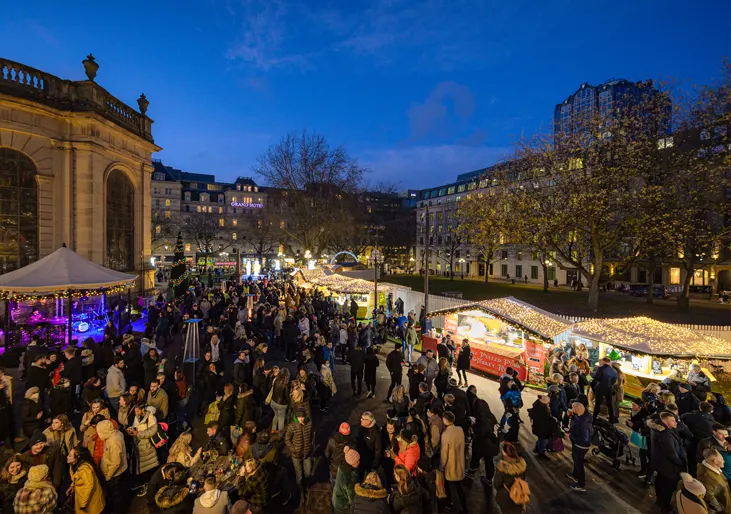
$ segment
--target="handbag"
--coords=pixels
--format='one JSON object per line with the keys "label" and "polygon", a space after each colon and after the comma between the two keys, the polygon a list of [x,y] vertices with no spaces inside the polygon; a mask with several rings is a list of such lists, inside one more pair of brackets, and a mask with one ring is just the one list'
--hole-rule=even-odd
{"label": "handbag", "polygon": [[167,433],[168,427],[167,423],[159,422],[157,432],[149,439],[155,448],[160,448],[166,445],[168,441],[168,437]]}
{"label": "handbag", "polygon": [[272,386],[265,400],[265,404],[268,405],[271,403],[272,399],[274,386]]}
{"label": "handbag", "polygon": [[647,450],[647,445],[646,437],[633,430],[630,437],[630,442],[640,450]]}
{"label": "handbag", "polygon": [[561,452],[565,449],[563,441],[561,437],[552,437],[548,442],[548,449],[553,452]]}

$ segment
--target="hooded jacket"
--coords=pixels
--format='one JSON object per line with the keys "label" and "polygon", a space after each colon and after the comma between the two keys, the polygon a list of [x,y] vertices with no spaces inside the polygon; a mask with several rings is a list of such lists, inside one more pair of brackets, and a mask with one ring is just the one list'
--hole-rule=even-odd
{"label": "hooded jacket", "polygon": [[155,410],[154,407],[148,406],[146,411],[141,419],[136,417],[132,426],[138,430],[135,440],[139,454],[138,469],[135,473],[143,473],[146,471],[157,467],[159,463],[156,449],[150,440],[158,431],[158,425],[157,420],[154,414]]}
{"label": "hooded jacket", "polygon": [[388,494],[386,490],[382,488],[378,488],[369,484],[356,484],[354,488],[355,496],[352,498],[350,512],[352,514],[386,514],[389,510],[386,498]]}
{"label": "hooded jacket", "polygon": [[155,494],[154,501],[160,513],[167,514],[188,514],[193,511],[195,502],[195,496],[190,493],[187,485],[165,485]]}
{"label": "hooded jacket", "polygon": [[80,464],[72,476],[72,482],[74,486],[74,493],[75,513],[80,514],[99,514],[104,510],[105,504],[104,492],[101,484],[91,464],[85,462]]}
{"label": "hooded jacket", "polygon": [[402,444],[404,443],[399,442],[399,449],[398,454],[393,456],[393,458],[395,465],[402,465],[415,476],[417,467],[418,461],[421,456],[418,440],[416,435],[412,435],[411,439],[405,443],[406,447],[402,449]]}
{"label": "hooded jacket", "polygon": [[651,430],[651,459],[653,464],[653,468],[663,477],[674,481],[680,480],[680,473],[685,472],[687,466],[684,448],[676,431],[668,428],[665,424],[652,421],[648,421],[648,426]]}
{"label": "hooded jacket", "polygon": [[342,462],[337,471],[336,480],[332,495],[332,501],[333,507],[336,513],[346,513],[350,511],[350,504],[355,494],[353,489],[358,482],[358,475],[356,469],[346,462]]}
{"label": "hooded jacket", "polygon": [[238,394],[235,401],[234,416],[234,425],[244,427],[245,423],[250,421],[254,421],[254,400],[253,391],[251,389],[243,393]]}
{"label": "hooded jacket", "polygon": [[217,489],[204,492],[200,497],[195,500],[193,514],[226,514],[230,509],[230,501],[227,492]]}
{"label": "hooded jacket", "polygon": [[509,492],[516,478],[525,478],[527,467],[525,460],[521,458],[515,461],[507,460],[503,458],[497,461],[496,468],[496,473],[494,478],[495,500],[500,508],[500,512],[504,514],[515,514],[524,512],[524,506],[515,504],[511,499]]}
{"label": "hooded jacket", "polygon": [[325,458],[328,459],[329,465],[329,469],[331,477],[335,477],[337,474],[337,470],[339,466],[344,460],[344,449],[349,443],[350,436],[337,432],[329,439],[325,451]]}
{"label": "hooded jacket", "polygon": [[112,422],[108,420],[102,420],[97,425],[97,433],[104,442],[104,452],[100,466],[102,472],[107,481],[124,473],[127,469],[127,461],[124,437],[120,431],[116,430]]}

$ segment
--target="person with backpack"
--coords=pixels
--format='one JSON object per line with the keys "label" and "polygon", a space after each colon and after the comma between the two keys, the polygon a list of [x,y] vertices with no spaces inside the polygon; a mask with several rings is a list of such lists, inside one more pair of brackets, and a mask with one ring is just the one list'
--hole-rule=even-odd
{"label": "person with backpack", "polygon": [[501,457],[497,460],[495,478],[493,482],[495,490],[495,500],[499,507],[502,514],[517,514],[524,513],[527,505],[530,500],[530,489],[525,479],[527,467],[526,461],[520,456],[512,443],[504,442],[501,447]]}
{"label": "person with backpack", "polygon": [[592,418],[581,403],[573,402],[571,408],[571,419],[569,432],[572,445],[573,472],[565,474],[574,483],[569,486],[573,491],[585,492],[585,481],[584,458],[591,446],[592,428]]}

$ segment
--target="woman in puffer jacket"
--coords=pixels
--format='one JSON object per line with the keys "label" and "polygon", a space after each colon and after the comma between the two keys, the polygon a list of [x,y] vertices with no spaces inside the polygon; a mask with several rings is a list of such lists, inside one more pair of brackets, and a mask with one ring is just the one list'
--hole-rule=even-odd
{"label": "woman in puffer jacket", "polygon": [[369,472],[362,483],[356,484],[354,489],[355,495],[351,502],[350,514],[387,514],[390,510],[387,501],[388,492],[382,486],[381,481],[376,472]]}
{"label": "woman in puffer jacket", "polygon": [[411,474],[415,476],[418,462],[421,454],[416,435],[407,430],[401,430],[398,437],[398,441],[399,449],[397,455],[392,455],[391,451],[387,449],[386,456],[393,458],[395,466],[401,465],[405,467]]}

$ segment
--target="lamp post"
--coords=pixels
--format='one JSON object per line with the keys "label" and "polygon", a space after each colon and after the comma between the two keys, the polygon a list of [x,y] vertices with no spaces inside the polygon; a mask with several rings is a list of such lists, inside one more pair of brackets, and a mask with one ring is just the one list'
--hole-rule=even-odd
{"label": "lamp post", "polygon": [[464,266],[465,260],[464,258],[460,258],[459,260],[460,266],[461,278],[463,281],[464,277]]}
{"label": "lamp post", "polygon": [[379,265],[383,262],[383,257],[377,249],[375,249],[370,253],[369,261],[373,263],[374,267],[374,319],[377,319],[378,299],[378,269]]}

